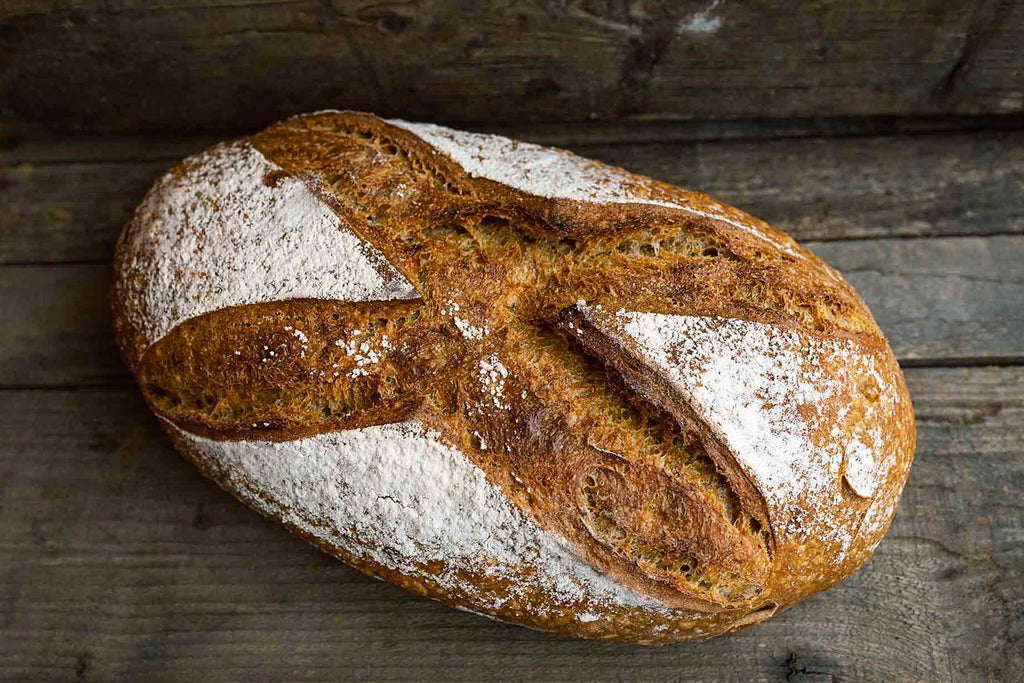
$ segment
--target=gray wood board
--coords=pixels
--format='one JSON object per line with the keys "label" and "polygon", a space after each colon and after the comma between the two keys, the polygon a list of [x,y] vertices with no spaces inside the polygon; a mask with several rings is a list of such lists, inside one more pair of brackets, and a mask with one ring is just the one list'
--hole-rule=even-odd
{"label": "gray wood board", "polygon": [[[652,141],[617,144],[610,137],[597,144],[567,125],[559,137],[549,133],[546,143],[568,144],[582,154],[607,161],[653,177],[700,190],[757,215],[800,240],[826,240],[870,237],[1024,233],[1024,132],[943,133],[922,135],[662,143]],[[176,160],[212,144],[214,137],[36,141],[0,154],[0,264],[109,260],[117,234],[151,183]]]}
{"label": "gray wood board", "polygon": [[[880,240],[873,239],[810,244],[822,257],[841,271],[862,294],[902,362],[922,364],[1003,363],[1024,360],[1024,236]],[[50,266],[0,266],[0,347],[0,387],[68,386],[124,383],[128,380],[113,344],[108,299],[110,267],[109,263]]]}
{"label": "gray wood board", "polygon": [[901,361],[931,364],[969,362],[1024,362],[1024,236],[998,237],[949,238],[922,240],[872,240],[812,244],[813,251],[840,271],[865,300]]}
{"label": "gray wood board", "polygon": [[0,266],[0,387],[25,386],[67,386],[127,383],[127,371],[120,361],[114,342],[108,292],[112,270],[109,264],[55,266]]}
{"label": "gray wood board", "polygon": [[132,387],[0,393],[0,623],[0,677],[37,680],[270,680],[277,679],[445,680],[846,681],[1013,681],[1024,669],[1024,475],[1020,446],[1024,439],[1024,367],[997,368],[912,368],[907,373],[918,416],[919,452],[893,527],[867,566],[845,584],[814,597],[758,627],[704,643],[652,648],[574,641],[497,623],[419,598],[356,573],[235,502],[177,456]]}
{"label": "gray wood board", "polygon": [[286,114],[328,108],[353,108],[448,122],[496,122],[639,118],[713,119],[971,113],[1021,113],[1024,106],[1024,4],[998,1],[906,0],[867,3],[779,0],[751,3],[698,0],[638,3],[562,1],[479,3],[470,0],[375,4],[339,1],[236,2],[232,0],[165,3],[53,3],[42,0],[23,0],[0,9],[0,121],[118,130],[226,128],[263,125]]}

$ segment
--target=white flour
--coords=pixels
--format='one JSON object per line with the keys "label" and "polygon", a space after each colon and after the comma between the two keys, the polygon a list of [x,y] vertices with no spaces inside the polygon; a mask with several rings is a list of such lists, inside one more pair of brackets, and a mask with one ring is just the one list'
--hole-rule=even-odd
{"label": "white flour", "polygon": [[616,202],[654,205],[678,209],[696,215],[724,222],[751,234],[794,256],[801,256],[788,245],[773,238],[755,225],[730,216],[731,208],[708,199],[708,211],[665,200],[654,199],[650,195],[657,194],[656,186],[648,180],[573,154],[565,150],[516,141],[501,136],[466,132],[426,123],[416,123],[393,119],[386,122],[415,134],[439,151],[449,156],[473,177],[482,177],[540,197],[576,200],[599,204]]}
{"label": "white flour", "polygon": [[167,173],[150,191],[138,209],[135,219],[148,227],[131,232],[132,243],[126,246],[135,257],[126,266],[122,280],[138,307],[132,310],[133,321],[152,344],[182,321],[228,306],[305,297],[354,301],[409,299],[418,295],[407,280],[376,250],[339,223],[338,217],[297,179],[281,176],[271,188],[264,180],[268,173],[281,170],[247,143],[230,143],[217,146],[191,159],[180,178]]}
{"label": "white flour", "polygon": [[[819,340],[763,323],[729,319],[620,311],[617,316],[626,334],[636,342],[648,358],[691,397],[708,422],[718,431],[765,497],[773,513],[776,534],[785,536],[798,531],[821,534],[823,528],[845,541],[851,530],[835,528],[831,507],[842,506],[841,479],[844,475],[861,497],[873,496],[885,454],[880,429],[861,426],[877,423],[870,407],[862,419],[846,421],[848,408],[844,405],[832,420],[819,409],[857,377],[871,376],[880,394],[879,406],[892,405],[891,387],[882,386],[871,355],[862,353],[852,341]],[[834,422],[824,446],[814,444],[810,435],[830,422]],[[792,507],[799,502],[800,514],[810,515],[804,524],[792,526]]]}
{"label": "white flour", "polygon": [[[513,580],[510,595],[519,594],[522,578],[554,597],[554,611],[582,604],[669,609],[657,601],[636,595],[583,562],[557,537],[539,528],[507,500],[463,454],[442,442],[417,421],[324,434],[290,442],[216,441],[185,432],[167,422],[176,432],[199,450],[203,459],[214,471],[222,472],[251,505],[282,517],[310,534],[405,574],[437,580],[442,586],[470,589],[458,576],[459,567],[473,566],[484,573]],[[420,568],[433,560],[444,565],[436,577]],[[495,608],[509,596],[491,596]]]}

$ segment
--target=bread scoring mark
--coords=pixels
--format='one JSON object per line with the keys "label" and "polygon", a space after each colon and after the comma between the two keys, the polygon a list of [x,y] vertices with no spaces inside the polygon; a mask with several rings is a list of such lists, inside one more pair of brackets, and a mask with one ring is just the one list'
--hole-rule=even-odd
{"label": "bread scoring mark", "polygon": [[693,215],[724,222],[763,240],[792,256],[805,258],[790,245],[768,234],[736,210],[707,198],[704,210],[671,200],[665,191],[648,178],[631,174],[624,170],[581,157],[565,150],[521,142],[500,136],[454,130],[434,124],[409,122],[399,119],[390,119],[385,122],[411,132],[436,149],[452,158],[472,177],[482,177],[539,197],[582,201],[599,204],[618,203],[646,204],[682,210]]}
{"label": "bread scoring mark", "polygon": [[421,317],[421,301],[355,302],[304,299],[235,306],[213,311],[183,322],[146,350],[137,366],[136,375],[152,410],[186,430],[209,438],[287,440],[324,432],[404,420],[419,400],[420,383],[430,381],[428,369],[434,356],[439,364],[458,360],[455,349],[438,350],[433,343],[439,339]]}
{"label": "bread scoring mark", "polygon": [[299,180],[287,175],[247,142],[221,144],[193,157],[158,181],[138,209],[132,223],[144,227],[128,229],[121,251],[131,255],[121,268],[118,285],[125,290],[121,297],[131,303],[126,313],[149,346],[181,322],[210,311],[236,305],[295,298],[310,298],[369,301],[417,298],[415,288],[372,246],[362,241]]}
{"label": "bread scoring mark", "polygon": [[696,492],[665,485],[654,476],[648,476],[640,487],[627,480],[628,463],[611,461],[590,469],[584,478],[579,494],[583,525],[598,542],[635,563],[647,575],[719,607],[748,607],[751,601],[763,592],[770,566],[767,556],[752,535],[741,536],[730,530],[726,521],[719,519]]}
{"label": "bread scoring mark", "polygon": [[278,516],[306,533],[360,558],[432,583],[456,594],[473,589],[464,572],[492,578],[490,592],[476,596],[474,605],[496,610],[510,601],[519,603],[542,591],[552,602],[529,605],[538,614],[623,607],[669,614],[674,611],[654,599],[638,595],[591,568],[566,547],[566,541],[540,528],[511,504],[476,465],[417,420],[323,434],[288,442],[212,440],[184,431],[165,419],[164,423],[201,461],[201,465],[260,511]]}
{"label": "bread scoring mark", "polygon": [[[770,535],[764,529],[768,522],[761,497],[716,443],[716,437],[693,415],[687,413],[675,394],[651,383],[655,373],[628,356],[607,335],[605,324],[576,305],[565,311],[558,327],[572,343],[570,348],[581,362],[568,364],[562,373],[576,379],[565,400],[590,405],[600,420],[581,422],[579,412],[574,417],[576,430],[587,434],[587,447],[614,459],[591,457],[579,478],[580,507],[587,530],[594,539],[659,583],[671,586],[682,595],[702,601],[705,609],[755,606],[752,601],[763,592],[772,564]],[[601,478],[596,473],[611,468],[627,486],[603,487],[607,495],[593,497]]]}
{"label": "bread scoring mark", "polygon": [[[897,391],[892,382],[883,380],[874,357],[850,340],[822,340],[763,323],[731,319],[621,311],[616,315],[625,334],[638,345],[649,361],[688,394],[762,492],[768,504],[774,532],[778,538],[818,536],[838,540],[844,549],[850,545],[855,527],[853,520],[835,511],[850,507],[843,495],[841,478],[845,478],[859,496],[872,497],[881,477],[881,464],[891,459],[892,444],[882,438],[880,423],[896,409]],[[859,391],[858,380],[875,388],[865,396],[852,396],[850,391]]]}

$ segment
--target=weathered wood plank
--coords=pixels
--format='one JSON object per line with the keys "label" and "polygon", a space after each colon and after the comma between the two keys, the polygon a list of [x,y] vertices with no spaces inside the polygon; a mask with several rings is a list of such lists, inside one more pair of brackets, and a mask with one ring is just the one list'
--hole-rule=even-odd
{"label": "weathered wood plank", "polygon": [[635,3],[523,1],[499,4],[436,0],[421,3],[291,2],[73,2],[55,7],[44,0],[26,0],[4,6],[0,18],[0,120],[122,130],[256,127],[293,112],[343,106],[430,119],[467,122],[639,117],[699,119],[967,113],[1020,113],[1024,107],[1023,8],[1019,3],[939,0],[865,3],[777,0],[759,4],[700,1]]}
{"label": "weathered wood plank", "polygon": [[25,267],[8,266],[0,268],[0,386],[72,386],[102,384],[123,384],[129,381],[114,344],[108,293],[111,273],[110,264]]}
{"label": "weathered wood plank", "polygon": [[[1021,276],[1024,259],[1024,236],[1000,236],[983,238],[949,238],[898,240],[865,240],[811,244],[816,251],[846,275],[864,297],[900,359],[913,362],[996,362],[1024,358],[1024,280]],[[111,266],[104,264],[0,267],[0,321],[0,386],[68,386],[127,382],[126,375],[114,349],[107,300]]]}
{"label": "weathered wood plank", "polygon": [[1024,360],[1024,237],[997,237],[986,238],[949,238],[926,240],[871,240],[812,244],[815,252],[840,271],[864,298],[899,358],[906,361],[933,362],[972,360]]}
{"label": "weathered wood plank", "polygon": [[979,133],[890,137],[886,136],[789,140],[710,142],[610,146],[576,146],[579,152],[681,186],[695,188],[757,216],[801,241],[875,237],[956,235],[1024,232],[1024,133]]}
{"label": "weathered wood plank", "polygon": [[[536,122],[520,121],[505,123],[493,121],[476,122],[466,129],[545,144],[567,147],[691,142],[748,141],[810,138],[913,136],[927,134],[986,133],[1020,131],[1024,126],[1024,119],[1015,114],[993,115],[883,116],[798,119],[737,119],[715,120],[640,119]],[[27,124],[6,124],[0,131],[0,166],[28,163],[43,163],[175,159],[220,141],[246,135],[257,128],[237,126],[212,132],[114,132],[62,130]],[[446,120],[434,120],[444,125]]]}
{"label": "weathered wood plank", "polygon": [[1014,680],[1024,667],[1024,510],[1018,497],[1024,481],[1020,444],[1024,438],[1024,367],[952,369],[915,368],[907,372],[919,422],[919,453],[894,525],[870,563],[850,581],[758,627],[706,643],[653,649],[565,640],[465,614],[360,576],[236,503],[176,456],[133,388],[0,392],[0,580],[0,677],[39,680],[167,679],[233,680],[254,675],[261,679],[460,680],[751,680],[964,681]]}
{"label": "weathered wood plank", "polygon": [[55,262],[107,261],[111,259],[118,234],[151,184],[174,161],[144,161],[37,165],[26,163],[11,167],[0,167],[0,203],[4,208],[0,216],[0,263],[29,264]]}
{"label": "weathered wood plank", "polygon": [[[560,139],[549,130],[547,142],[569,145],[582,153],[670,182],[699,189],[761,217],[800,240],[1024,232],[1024,132],[1013,132],[748,141],[593,143],[574,126],[566,126]],[[24,263],[109,260],[117,234],[152,181],[176,160],[212,144],[214,137],[158,139],[150,138],[36,142],[0,154],[0,263]]]}

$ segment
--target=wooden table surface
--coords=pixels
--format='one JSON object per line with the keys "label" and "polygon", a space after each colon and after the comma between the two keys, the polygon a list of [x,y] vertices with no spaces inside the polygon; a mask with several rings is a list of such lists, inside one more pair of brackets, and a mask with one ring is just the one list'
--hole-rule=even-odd
{"label": "wooden table surface", "polygon": [[[0,680],[242,680],[919,681],[1024,681],[1024,118],[1024,11],[1018,3],[663,3],[511,2],[490,13],[469,2],[371,4],[342,2],[62,3],[25,0],[0,9]],[[178,158],[285,113],[332,105],[434,119],[560,145],[658,178],[705,191],[786,230],[844,273],[866,299],[904,367],[917,415],[918,452],[896,519],[871,561],[849,581],[751,629],[702,643],[653,648],[569,640],[479,618],[364,577],[250,511],[201,476],[173,451],[115,353],[107,297],[114,239],[150,183]]]}

